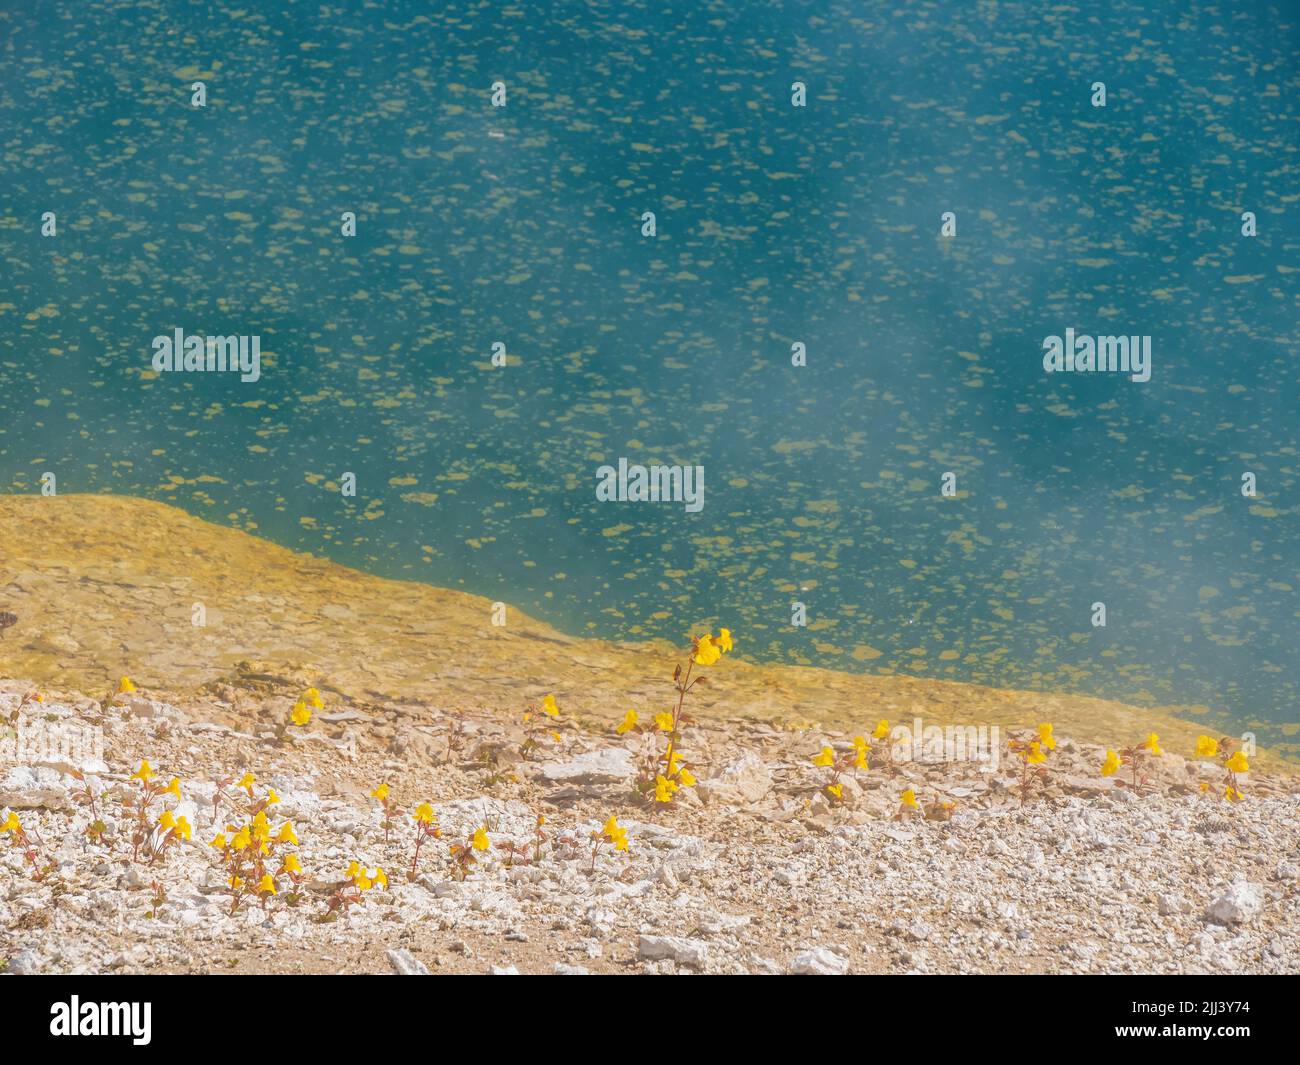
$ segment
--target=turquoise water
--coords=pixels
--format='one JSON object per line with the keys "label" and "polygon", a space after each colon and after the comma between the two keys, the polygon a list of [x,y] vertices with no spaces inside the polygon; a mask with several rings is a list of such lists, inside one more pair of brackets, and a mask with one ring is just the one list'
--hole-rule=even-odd
{"label": "turquoise water", "polygon": [[[1,14],[0,488],[31,493],[51,470],[61,491],[140,494],[373,572],[481,592],[585,635],[680,638],[696,625],[728,623],[750,657],[1210,707],[1238,721],[1297,722],[1297,525],[1298,16],[1290,5],[1114,4],[1068,11],[1037,4],[762,4],[76,4]],[[174,331],[261,336],[262,377],[151,373],[151,338]],[[1152,336],[1152,379],[1043,372],[1043,338],[1065,332]],[[705,507],[596,502],[596,467],[619,460],[704,466]],[[208,106],[190,107],[192,81],[206,81]],[[57,237],[41,237],[41,212],[57,212]],[[808,627],[790,626],[794,600],[807,604]],[[1257,474],[1258,497],[1240,495],[1242,472]],[[1090,106],[1092,82],[1106,82],[1107,107]],[[340,235],[341,212],[357,213],[357,236]],[[356,498],[337,492],[344,471],[357,474]],[[942,212],[957,214],[957,236],[940,236]],[[806,108],[789,104],[794,80],[808,87]],[[957,497],[940,496],[943,472],[957,474]],[[1258,236],[1240,234],[1245,210],[1257,213]],[[490,364],[493,342],[507,345],[509,366]],[[657,236],[641,235],[642,212],[656,212]],[[807,366],[790,365],[793,342],[807,344]],[[1096,601],[1107,604],[1106,628],[1089,623]],[[490,105],[496,80],[508,88],[505,108]]]}

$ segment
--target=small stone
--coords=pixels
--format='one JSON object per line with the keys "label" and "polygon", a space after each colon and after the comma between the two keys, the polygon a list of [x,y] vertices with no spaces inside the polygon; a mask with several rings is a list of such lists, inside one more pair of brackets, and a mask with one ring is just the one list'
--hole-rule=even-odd
{"label": "small stone", "polygon": [[765,762],[754,753],[748,752],[743,756],[728,763],[715,777],[698,782],[697,789],[701,798],[708,804],[721,803],[743,805],[759,801],[769,793],[773,786],[773,778]]}
{"label": "small stone", "polygon": [[387,950],[387,958],[394,971],[398,975],[429,975],[429,970],[425,964],[417,959],[405,949]]}
{"label": "small stone", "polygon": [[674,936],[662,936],[640,935],[638,946],[639,959],[652,961],[668,959],[684,965],[696,967],[703,966],[708,959],[709,944],[703,941]]}
{"label": "small stone", "polygon": [[1207,915],[1210,920],[1223,925],[1248,922],[1258,916],[1263,907],[1263,892],[1260,886],[1246,881],[1235,881],[1209,907]]}
{"label": "small stone", "polygon": [[636,770],[631,753],[622,747],[613,747],[584,753],[568,761],[543,763],[538,768],[543,779],[553,783],[593,784],[598,783],[616,783],[630,780],[634,777]]}
{"label": "small stone", "polygon": [[555,963],[552,967],[551,972],[555,975],[590,975],[589,970],[582,966],[571,965],[563,963]]}
{"label": "small stone", "polygon": [[798,953],[791,962],[788,972],[795,975],[845,975],[849,968],[849,961],[825,947],[817,947]]}
{"label": "small stone", "polygon": [[518,968],[513,965],[504,966],[492,965],[489,970],[489,975],[520,975]]}

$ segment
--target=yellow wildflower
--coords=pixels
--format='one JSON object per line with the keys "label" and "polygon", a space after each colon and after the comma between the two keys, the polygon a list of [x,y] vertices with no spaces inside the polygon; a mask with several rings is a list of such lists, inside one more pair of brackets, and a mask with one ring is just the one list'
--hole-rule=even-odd
{"label": "yellow wildflower", "polygon": [[210,846],[216,849],[225,849],[227,846],[227,841],[224,833],[218,833],[208,846]]}
{"label": "yellow wildflower", "polygon": [[616,732],[621,735],[631,731],[637,724],[639,719],[636,710],[628,710],[622,721],[616,728]]}
{"label": "yellow wildflower", "polygon": [[180,787],[181,783],[180,778],[174,776],[162,794],[172,794],[178,799],[182,798]]}
{"label": "yellow wildflower", "polygon": [[1033,741],[1029,746],[1026,756],[1026,761],[1030,764],[1040,764],[1047,761],[1047,755],[1042,749],[1040,741]]}
{"label": "yellow wildflower", "polygon": [[374,798],[382,802],[388,798],[389,792],[389,785],[386,783],[381,783],[375,790],[370,793],[370,797]]}
{"label": "yellow wildflower", "polygon": [[1106,758],[1100,770],[1100,774],[1104,777],[1114,775],[1120,768],[1122,763],[1119,757],[1114,750],[1107,749]]}
{"label": "yellow wildflower", "polygon": [[1053,725],[1049,723],[1043,723],[1038,726],[1039,741],[1044,748],[1049,751],[1055,750],[1056,744],[1053,733]]}
{"label": "yellow wildflower", "polygon": [[300,727],[306,726],[311,721],[312,715],[312,711],[308,708],[304,702],[300,701],[293,706],[290,716],[290,720],[293,725]]}
{"label": "yellow wildflower", "polygon": [[670,733],[673,729],[673,713],[664,711],[655,715],[654,720],[655,725],[661,731]]}
{"label": "yellow wildflower", "polygon": [[176,822],[172,811],[164,811],[160,817],[159,822],[159,826],[165,830],[170,830],[176,827]]}
{"label": "yellow wildflower", "polygon": [[877,724],[872,734],[873,738],[878,739],[883,739],[887,737],[890,729],[889,723],[887,719],[880,719]]}
{"label": "yellow wildflower", "polygon": [[274,895],[278,894],[274,878],[269,874],[264,874],[259,883],[257,889],[258,893]]}
{"label": "yellow wildflower", "polygon": [[22,826],[18,817],[14,812],[10,811],[8,817],[2,826],[0,826],[0,831],[7,833],[18,833],[22,831]]}
{"label": "yellow wildflower", "polygon": [[1218,741],[1208,736],[1201,735],[1197,737],[1195,753],[1197,757],[1212,757],[1218,754]]}
{"label": "yellow wildflower", "polygon": [[249,829],[245,826],[239,830],[235,836],[230,840],[230,846],[237,851],[242,851],[250,846],[252,841]]}
{"label": "yellow wildflower", "polygon": [[854,767],[860,769],[865,769],[869,768],[868,759],[868,744],[864,737],[858,736],[852,740],[855,750]]}
{"label": "yellow wildflower", "polygon": [[142,761],[136,773],[132,775],[130,779],[138,780],[142,783],[149,783],[156,775],[147,759]]}
{"label": "yellow wildflower", "polygon": [[835,760],[833,749],[828,746],[824,746],[819,754],[812,759],[812,763],[816,766],[821,767],[828,767],[833,765]]}
{"label": "yellow wildflower", "polygon": [[1154,755],[1163,755],[1164,753],[1159,744],[1157,733],[1151,732],[1147,739],[1142,745]]}
{"label": "yellow wildflower", "polygon": [[254,785],[255,781],[254,775],[250,772],[246,772],[240,781],[237,783],[236,787],[249,790],[251,795],[251,790]]}
{"label": "yellow wildflower", "polygon": [[119,681],[117,692],[119,694],[129,694],[137,691],[136,687],[128,676],[122,676]]}
{"label": "yellow wildflower", "polygon": [[626,829],[618,825],[616,816],[611,816],[604,825],[602,829],[602,836],[619,851],[628,851]]}
{"label": "yellow wildflower", "polygon": [[373,875],[373,880],[375,884],[383,890],[387,890],[389,881],[383,869],[378,867]]}
{"label": "yellow wildflower", "polygon": [[277,843],[290,843],[294,845],[299,845],[299,840],[291,822],[287,821],[282,824],[276,837]]}
{"label": "yellow wildflower", "polygon": [[696,784],[696,779],[692,773],[686,768],[682,768],[677,771],[676,777],[678,781],[682,786],[691,787]]}
{"label": "yellow wildflower", "polygon": [[671,802],[673,793],[678,789],[678,785],[673,781],[666,778],[661,774],[656,776],[655,797],[656,801],[665,803]]}
{"label": "yellow wildflower", "polygon": [[699,665],[711,665],[717,662],[722,653],[717,646],[713,644],[711,634],[706,634],[698,638],[694,660]]}
{"label": "yellow wildflower", "polygon": [[182,816],[176,819],[176,831],[179,838],[186,841],[190,840],[192,835],[192,829],[186,817]]}
{"label": "yellow wildflower", "polygon": [[826,791],[838,800],[842,798],[843,785],[839,783],[826,785]]}
{"label": "yellow wildflower", "polygon": [[724,652],[730,652],[733,648],[733,640],[730,630],[725,628],[720,628],[720,634],[717,641],[718,647]]}
{"label": "yellow wildflower", "polygon": [[555,698],[552,694],[548,694],[544,699],[542,705],[542,709],[545,715],[552,718],[558,717],[560,713]]}
{"label": "yellow wildflower", "polygon": [[919,810],[920,808],[913,789],[907,789],[902,794],[900,798],[901,806],[909,808]]}
{"label": "yellow wildflower", "polygon": [[1249,762],[1244,752],[1239,750],[1228,759],[1224,766],[1230,771],[1236,773],[1243,773],[1249,771]]}
{"label": "yellow wildflower", "polygon": [[268,805],[278,804],[281,800],[280,798],[273,788],[268,788],[268,791],[266,801]]}
{"label": "yellow wildflower", "polygon": [[1231,802],[1241,801],[1244,797],[1243,793],[1230,785],[1225,788],[1225,799]]}
{"label": "yellow wildflower", "polygon": [[483,851],[487,851],[490,846],[490,841],[486,829],[481,827],[475,831],[472,840],[472,846],[474,850]]}
{"label": "yellow wildflower", "polygon": [[283,873],[302,875],[303,871],[298,854],[291,852],[284,857],[281,869]]}
{"label": "yellow wildflower", "polygon": [[413,815],[414,820],[421,824],[431,824],[436,820],[436,816],[430,804],[425,802],[417,806]]}
{"label": "yellow wildflower", "polygon": [[322,709],[324,704],[319,691],[313,687],[305,692],[302,698],[310,707],[317,709]]}

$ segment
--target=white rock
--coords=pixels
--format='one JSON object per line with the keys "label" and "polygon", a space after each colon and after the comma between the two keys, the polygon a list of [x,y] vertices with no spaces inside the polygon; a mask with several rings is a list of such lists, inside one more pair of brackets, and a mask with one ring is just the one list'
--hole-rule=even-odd
{"label": "white rock", "polygon": [[568,761],[543,763],[538,767],[542,778],[553,783],[565,783],[586,784],[623,782],[633,778],[636,770],[631,753],[624,748],[612,747],[586,752]]}
{"label": "white rock", "polygon": [[845,975],[849,968],[849,961],[825,947],[817,947],[802,952],[795,956],[790,965],[788,972],[797,975]]}
{"label": "white rock", "polygon": [[743,756],[728,763],[716,776],[698,783],[699,796],[707,803],[727,803],[741,805],[759,801],[772,790],[773,778],[765,762],[753,752],[747,752]]}
{"label": "white rock", "polygon": [[388,961],[397,975],[429,975],[429,970],[425,964],[417,959],[405,949],[396,949],[386,951]]}
{"label": "white rock", "polygon": [[1245,881],[1236,881],[1227,888],[1210,906],[1207,912],[1208,919],[1220,924],[1244,923],[1254,919],[1263,909],[1263,892],[1261,886]]}
{"label": "white rock", "polygon": [[518,968],[512,965],[508,966],[503,966],[491,965],[489,972],[490,975],[520,975]]}
{"label": "white rock", "polygon": [[704,941],[674,936],[640,935],[638,946],[638,957],[643,960],[658,960],[669,959],[681,964],[697,967],[705,965],[709,955],[709,944]]}
{"label": "white rock", "polygon": [[561,963],[555,963],[551,970],[554,975],[590,975],[589,970],[582,966],[578,966]]}

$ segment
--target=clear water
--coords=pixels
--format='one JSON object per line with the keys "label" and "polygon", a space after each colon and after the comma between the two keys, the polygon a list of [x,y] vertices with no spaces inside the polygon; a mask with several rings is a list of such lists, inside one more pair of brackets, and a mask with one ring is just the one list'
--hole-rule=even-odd
{"label": "clear water", "polygon": [[[1068,10],[1021,4],[691,3],[83,4],[0,13],[0,258],[0,487],[28,493],[52,470],[62,491],[139,494],[380,574],[457,587],[506,601],[580,635],[679,638],[696,624],[728,623],[750,657],[1210,707],[1240,722],[1296,723],[1300,542],[1297,537],[1298,16],[1288,4],[1113,3]],[[263,379],[150,373],[151,338],[174,330],[261,335]],[[1151,335],[1153,379],[1043,373],[1042,339],[1065,331]],[[705,508],[596,502],[596,467],[619,460],[705,466]],[[189,107],[192,81],[207,82],[208,107]],[[939,237],[941,212],[957,213],[957,238]],[[359,478],[355,500],[335,490],[345,470]],[[790,107],[792,81],[808,84],[808,107]],[[340,236],[340,212],[357,212],[357,237]],[[1241,236],[1241,211],[1257,212],[1259,236]],[[45,210],[58,212],[57,238],[39,235]],[[790,626],[793,600],[807,604],[808,628]],[[1240,495],[1242,472],[1257,474],[1258,498]],[[957,474],[957,498],[939,496],[944,471]],[[790,366],[792,342],[807,344],[808,366]],[[507,83],[507,107],[489,105],[495,80]],[[1108,107],[1089,105],[1096,80],[1107,83]],[[646,210],[657,212],[657,237],[640,235]],[[1106,628],[1089,623],[1095,601],[1107,606]],[[488,363],[499,339],[512,364]]]}

